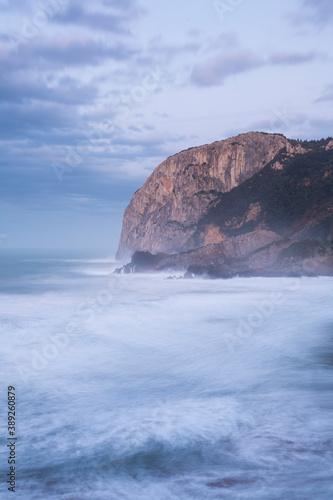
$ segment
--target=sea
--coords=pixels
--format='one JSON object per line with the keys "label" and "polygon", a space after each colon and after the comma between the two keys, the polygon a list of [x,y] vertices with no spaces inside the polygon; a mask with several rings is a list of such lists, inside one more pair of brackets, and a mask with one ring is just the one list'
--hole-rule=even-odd
{"label": "sea", "polygon": [[[116,275],[112,271],[120,265],[111,257],[30,251],[5,252],[0,252],[0,374],[1,386],[0,409],[0,498],[22,500],[210,500],[218,499],[275,500],[329,500],[333,498],[333,278],[234,278],[229,280],[189,279],[170,279],[170,273]],[[8,432],[8,387],[15,398],[15,440]],[[14,451],[15,470],[10,470],[10,451]]]}

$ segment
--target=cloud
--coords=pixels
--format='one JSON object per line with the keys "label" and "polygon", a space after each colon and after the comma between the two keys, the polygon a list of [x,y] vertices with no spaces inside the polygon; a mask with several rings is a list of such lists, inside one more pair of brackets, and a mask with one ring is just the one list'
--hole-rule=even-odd
{"label": "cloud", "polygon": [[299,31],[300,26],[310,25],[321,28],[330,22],[333,18],[333,4],[331,0],[301,0],[300,7],[299,11],[292,11],[289,15],[289,20],[295,28]]}
{"label": "cloud", "polygon": [[112,44],[101,41],[94,40],[89,36],[84,37],[72,36],[60,36],[58,35],[48,39],[44,39],[42,44],[38,39],[31,40],[28,44],[20,46],[18,50],[7,47],[0,52],[0,63],[3,75],[9,71],[26,69],[27,71],[38,70],[44,71],[51,70],[63,70],[69,67],[88,66],[93,66],[100,65],[110,60],[118,62],[126,61],[139,53],[138,48],[134,48],[131,44],[119,41]]}
{"label": "cloud", "polygon": [[151,65],[166,66],[170,63],[175,61],[179,62],[180,60],[182,67],[184,63],[184,59],[188,60],[191,56],[195,56],[201,48],[201,44],[196,40],[191,39],[176,43],[167,42],[160,36],[156,36],[150,39],[143,54],[138,58],[138,62],[143,65]]}
{"label": "cloud", "polygon": [[262,59],[252,52],[244,50],[228,52],[221,52],[216,56],[211,57],[202,63],[195,65],[192,71],[191,78],[192,82],[200,86],[214,86],[223,84],[227,76],[248,72],[266,66],[293,66],[306,63],[311,62],[319,58],[319,54],[312,52],[303,54],[301,53],[279,53],[273,54],[266,59]]}
{"label": "cloud", "polygon": [[65,104],[73,106],[91,103],[98,96],[98,90],[96,86],[89,84],[82,84],[76,79],[68,77],[63,77],[59,79],[53,79],[51,86],[41,78],[34,78],[27,74],[24,75],[23,72],[9,72],[4,74],[0,81],[0,102],[25,103],[25,107],[28,100],[56,102],[60,104]]}
{"label": "cloud", "polygon": [[57,142],[64,144],[73,143],[78,140],[80,136],[78,132],[82,126],[78,110],[65,104],[53,103],[34,102],[27,106],[10,103],[5,103],[0,106],[0,131],[1,141],[11,142],[17,145],[17,141],[23,141],[22,146],[29,150],[31,145],[50,144]]}
{"label": "cloud", "polygon": [[113,46],[109,46],[102,42],[93,41],[88,39],[84,40],[72,40],[64,41],[60,39],[56,39],[51,42],[42,46],[36,46],[33,50],[34,55],[43,60],[43,66],[45,69],[45,64],[50,67],[69,66],[73,67],[78,66],[97,65],[107,59],[111,59],[117,61],[123,61],[128,59],[135,54],[137,50],[130,48],[126,45],[119,43]]}
{"label": "cloud", "polygon": [[[81,3],[68,6],[66,10],[58,14],[54,18],[54,22],[65,25],[69,24],[86,27],[94,30],[95,31],[105,31],[120,34],[129,33],[129,30],[127,26],[129,20],[133,17],[134,11],[130,8],[134,7],[133,2],[127,1],[128,9],[128,13],[124,7],[120,10],[127,13],[118,14],[108,13],[104,11],[97,11],[91,12],[83,8]],[[103,4],[109,7],[121,7],[120,2],[113,1],[111,2],[103,2]],[[135,10],[137,16],[140,10]]]}
{"label": "cloud", "polygon": [[[52,166],[53,162],[65,165],[66,152],[77,152],[77,145],[86,138],[84,130],[80,131],[80,116],[72,116],[69,108],[41,104],[35,106],[33,112],[31,108],[24,113],[24,108],[20,106],[5,106],[0,109],[0,132],[2,139],[0,143],[0,168],[1,172],[0,197],[6,202],[33,210],[75,210],[81,202],[85,205],[78,208],[82,211],[85,206],[87,211],[93,213],[107,210],[114,203],[131,197],[133,193],[149,174],[170,152],[170,143],[177,144],[181,137],[177,134],[151,133],[146,123],[129,133],[130,127],[115,132],[110,141],[105,141],[102,148],[94,142],[92,152],[70,171],[64,174],[63,182],[59,183]],[[13,113],[7,121],[8,109]],[[177,146],[173,145],[172,150],[178,150]]]}
{"label": "cloud", "polygon": [[305,112],[299,112],[283,107],[283,108],[271,110],[271,116],[262,120],[249,123],[246,128],[246,130],[255,130],[272,133],[281,133],[290,138],[310,139],[318,139],[325,138],[332,135],[333,119],[329,119],[317,117],[313,117]]}
{"label": "cloud", "polygon": [[307,10],[307,12],[303,12],[303,14],[306,18],[309,21],[321,24],[325,24],[333,18],[333,4],[331,0],[303,0],[303,8]]}
{"label": "cloud", "polygon": [[[3,12],[10,11],[13,9],[13,5],[11,1],[12,0],[0,0],[0,11],[5,11]],[[21,9],[31,2],[30,2],[27,0],[16,0],[15,3],[15,9]]]}
{"label": "cloud", "polygon": [[186,42],[182,44],[167,44],[163,43],[161,38],[159,37],[151,40],[150,45],[150,52],[155,52],[160,55],[164,54],[171,57],[185,53],[196,53],[200,48],[200,44],[196,42]]}
{"label": "cloud", "polygon": [[[26,208],[30,212],[34,210],[42,210],[46,212],[53,210],[75,210],[79,202],[84,200],[90,213],[103,211],[114,204],[130,198],[137,187],[138,182],[135,176],[123,178],[111,176],[106,172],[94,173],[80,166],[71,173],[65,175],[63,182],[59,183],[50,165],[52,158],[51,153],[39,150],[40,159],[34,161],[36,166],[32,166],[33,158],[29,157],[27,162],[24,155],[15,155],[16,164],[3,166],[0,164],[1,176],[0,193],[1,203],[7,203]],[[111,159],[108,164],[113,164]],[[0,147],[0,155],[3,152]]]}
{"label": "cloud", "polygon": [[249,130],[255,130],[262,131],[270,133],[279,133],[288,134],[291,129],[296,126],[297,129],[301,125],[306,122],[307,118],[305,114],[301,113],[295,113],[285,107],[280,108],[271,110],[271,116],[262,120],[253,122],[249,126]]}
{"label": "cloud", "polygon": [[134,0],[102,0],[102,5],[123,10],[127,10],[135,7],[136,5],[136,1]]}
{"label": "cloud", "polygon": [[227,32],[222,32],[216,39],[212,40],[210,44],[209,45],[209,50],[218,50],[231,48],[238,47],[239,45],[238,39],[235,33]]}
{"label": "cloud", "polygon": [[329,85],[328,85],[320,97],[315,100],[315,102],[326,102],[333,101],[333,84]]}
{"label": "cloud", "polygon": [[278,53],[272,54],[269,58],[269,62],[273,65],[296,65],[305,63],[313,61],[318,58],[318,54],[313,52],[304,54],[296,53]]}
{"label": "cloud", "polygon": [[314,137],[323,138],[332,137],[333,123],[333,118],[328,118],[314,117],[316,118],[311,118],[309,119],[309,123],[313,129],[313,135]]}
{"label": "cloud", "polygon": [[207,59],[205,62],[195,65],[192,72],[191,78],[194,83],[200,86],[213,86],[222,84],[227,76],[247,72],[264,65],[264,62],[254,55],[252,52],[243,50],[227,54],[224,52],[219,53],[218,55]]}
{"label": "cloud", "polygon": [[138,5],[137,0],[101,0],[101,5],[108,8],[121,10],[126,12],[127,19],[132,19],[137,18],[148,13],[147,9],[144,8]]}
{"label": "cloud", "polygon": [[[121,43],[111,46],[88,39],[84,40],[64,40],[60,38],[55,38],[46,42],[42,45],[34,41],[15,52],[8,49],[0,53],[0,63],[2,70],[2,75],[0,81],[0,102],[26,103],[30,100],[57,102],[72,105],[92,104],[98,96],[100,87],[99,82],[87,83],[67,75],[68,70],[79,67],[102,66],[109,61],[119,62],[129,60],[137,51]],[[30,61],[34,61],[33,66]]]}

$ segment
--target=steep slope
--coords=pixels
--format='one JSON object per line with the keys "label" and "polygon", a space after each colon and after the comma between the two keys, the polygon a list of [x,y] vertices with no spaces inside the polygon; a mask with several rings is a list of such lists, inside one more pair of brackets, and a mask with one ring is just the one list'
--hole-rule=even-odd
{"label": "steep slope", "polygon": [[117,257],[122,258],[130,255],[137,250],[148,251],[152,253],[162,252],[171,253],[188,250],[191,246],[190,238],[196,230],[196,225],[212,201],[216,199],[218,194],[228,192],[258,172],[274,159],[284,149],[289,155],[305,152],[301,144],[290,141],[281,135],[255,132],[250,132],[226,140],[186,150],[167,159],[154,170],[141,189],[136,192],[125,212]]}
{"label": "steep slope", "polygon": [[252,232],[256,230],[266,230],[271,231],[282,237],[294,238],[302,240],[320,238],[326,242],[333,233],[333,141],[327,140],[315,143],[307,153],[291,156],[286,151],[282,150],[277,157],[259,172],[228,193],[220,193],[210,205],[199,221],[190,243],[192,248],[207,244],[210,233],[214,232],[215,239],[222,241],[228,238]]}
{"label": "steep slope", "polygon": [[[130,265],[125,267],[125,271],[138,271],[169,268],[188,269],[197,274],[204,272],[219,276],[227,276],[236,274],[255,275],[289,274],[333,274],[333,139],[304,142],[289,140],[277,135],[250,133],[220,143],[221,169],[214,179],[208,163],[200,179],[188,177],[187,172],[191,167],[196,172],[202,168],[202,163],[186,168],[183,162],[188,162],[188,157],[182,153],[173,158],[174,175],[172,192],[163,198],[163,188],[157,182],[155,197],[152,189],[152,179],[166,179],[164,165],[170,170],[169,159],[160,165],[134,197],[125,214],[120,251],[136,251]],[[239,156],[242,168],[235,162],[231,165],[227,163],[227,158],[240,147],[245,155]],[[136,218],[136,211],[149,192],[149,206],[144,205],[141,218]],[[167,215],[171,209],[183,223],[177,225]],[[209,182],[212,189],[198,191],[200,184]],[[201,192],[205,195],[203,203],[194,206],[194,200],[200,197]],[[203,147],[206,153],[212,145],[193,149],[197,156]],[[184,195],[175,196],[182,186]],[[246,155],[250,155],[253,162],[252,167]],[[252,147],[257,147],[258,153],[254,155]],[[263,155],[270,161],[260,160]],[[134,219],[129,219],[132,212]]]}

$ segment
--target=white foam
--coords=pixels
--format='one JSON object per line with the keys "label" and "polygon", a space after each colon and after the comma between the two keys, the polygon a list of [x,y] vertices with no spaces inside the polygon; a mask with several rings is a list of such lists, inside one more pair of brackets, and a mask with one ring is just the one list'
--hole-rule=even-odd
{"label": "white foam", "polygon": [[[331,407],[332,279],[274,279],[196,280],[165,280],[166,274],[106,276],[97,265],[93,276],[82,277],[85,266],[76,274],[68,275],[61,289],[53,276],[39,278],[41,283],[48,283],[52,289],[43,293],[32,287],[30,293],[2,295],[2,354],[0,374],[5,384],[18,383],[20,450],[20,488],[24,499],[110,499],[110,492],[118,498],[134,499],[247,498],[329,498],[333,490],[328,476],[333,457]],[[272,298],[277,291],[282,296],[276,305]]]}

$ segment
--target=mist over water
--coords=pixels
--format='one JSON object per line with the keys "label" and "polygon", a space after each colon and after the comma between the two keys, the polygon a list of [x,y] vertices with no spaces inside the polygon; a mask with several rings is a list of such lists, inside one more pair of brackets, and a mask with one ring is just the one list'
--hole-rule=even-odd
{"label": "mist over water", "polygon": [[[1,356],[0,360],[2,441],[0,452],[1,478],[8,472],[6,443],[7,385],[15,385],[17,397],[17,499],[111,500],[264,499],[312,500],[333,498],[333,405],[332,382],[333,348],[332,278],[238,278],[230,280],[166,280],[167,275],[110,275],[117,264],[110,259],[67,258],[17,255],[11,258],[2,256],[0,291]],[[2,478],[0,498],[13,498]]]}

